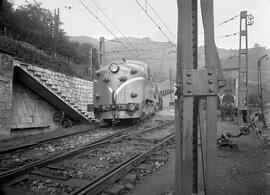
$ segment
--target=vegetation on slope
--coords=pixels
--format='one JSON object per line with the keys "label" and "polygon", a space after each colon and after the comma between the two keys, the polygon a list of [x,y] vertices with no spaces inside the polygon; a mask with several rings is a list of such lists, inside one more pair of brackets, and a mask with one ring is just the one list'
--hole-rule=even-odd
{"label": "vegetation on slope", "polygon": [[[42,4],[34,1],[34,3],[26,2],[27,3],[15,9],[13,5],[6,0],[1,0],[0,11],[0,48],[6,50],[16,53],[16,56],[28,63],[33,63],[40,66],[54,70],[63,72],[67,74],[76,75],[76,72],[80,72],[82,77],[86,77],[86,70],[82,71],[77,71],[82,68],[85,69],[89,63],[89,54],[90,44],[85,43],[81,44],[77,42],[70,42],[66,34],[60,27],[57,31],[54,29],[56,20],[52,13],[48,10],[42,7]],[[94,67],[98,65],[97,51],[94,47],[93,52],[93,61]],[[59,20],[59,26],[61,26],[61,22]]]}

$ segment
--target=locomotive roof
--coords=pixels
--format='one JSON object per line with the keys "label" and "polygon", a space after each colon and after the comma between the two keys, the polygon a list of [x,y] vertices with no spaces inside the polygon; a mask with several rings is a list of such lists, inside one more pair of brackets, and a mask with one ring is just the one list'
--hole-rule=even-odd
{"label": "locomotive roof", "polygon": [[145,62],[137,60],[126,60],[125,62],[123,61],[115,61],[111,63],[116,63],[123,64],[121,63],[126,64],[130,63],[133,64],[138,64],[142,65],[147,68],[148,66]]}
{"label": "locomotive roof", "polygon": [[98,72],[105,69],[109,66],[114,63],[119,64],[123,64],[121,65],[128,64],[136,64],[140,65],[144,67],[144,69],[145,73],[148,69],[148,65],[144,62],[137,60],[124,60],[126,61],[122,60],[117,60],[119,61],[112,61],[112,62],[107,64],[99,69]]}

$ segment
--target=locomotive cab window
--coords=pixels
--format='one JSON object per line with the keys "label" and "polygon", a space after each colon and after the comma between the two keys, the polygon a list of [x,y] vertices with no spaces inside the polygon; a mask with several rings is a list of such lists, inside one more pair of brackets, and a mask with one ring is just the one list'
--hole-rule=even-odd
{"label": "locomotive cab window", "polygon": [[133,64],[129,63],[128,66],[129,66],[136,69],[143,71],[145,71],[145,67],[143,65],[139,64]]}

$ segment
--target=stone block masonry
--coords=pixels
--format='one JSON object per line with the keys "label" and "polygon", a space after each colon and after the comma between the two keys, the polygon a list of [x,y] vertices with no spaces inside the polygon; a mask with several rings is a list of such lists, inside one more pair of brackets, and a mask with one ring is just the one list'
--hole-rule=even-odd
{"label": "stone block masonry", "polygon": [[10,135],[10,129],[22,130],[32,128],[48,128],[52,130],[59,128],[59,124],[53,121],[53,116],[55,112],[60,110],[65,112],[66,116],[74,121],[86,123],[91,121],[94,117],[93,113],[87,111],[87,105],[93,103],[93,82],[75,77],[52,71],[18,61],[19,60],[14,60],[12,56],[0,51],[0,135]]}
{"label": "stone block masonry", "polygon": [[12,98],[13,68],[13,59],[9,54],[5,53],[0,53],[0,135],[8,135],[10,130],[10,127],[12,115]]}

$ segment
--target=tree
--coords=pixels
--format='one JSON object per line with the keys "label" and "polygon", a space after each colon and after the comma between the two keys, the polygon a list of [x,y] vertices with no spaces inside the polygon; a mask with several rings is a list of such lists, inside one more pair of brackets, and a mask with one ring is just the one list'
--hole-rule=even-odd
{"label": "tree", "polygon": [[256,43],[254,44],[254,48],[256,48],[260,47],[260,44]]}
{"label": "tree", "polygon": [[[59,27],[57,31],[57,38],[52,37],[53,26],[55,19],[52,13],[47,9],[43,8],[41,3],[35,1],[32,3],[26,1],[26,4],[20,6],[16,9],[13,8],[13,5],[6,0],[0,0],[1,5],[0,10],[0,30],[6,28],[8,32],[8,37],[12,37],[14,39],[28,43],[35,46],[31,48],[38,51],[32,51],[28,54],[17,49],[18,46],[14,47],[4,48],[21,54],[19,56],[30,63],[41,63],[50,64],[49,62],[45,62],[46,56],[34,55],[30,55],[31,52],[37,53],[41,50],[48,55],[53,55],[55,50],[59,59],[52,60],[50,59],[52,69],[59,70],[72,71],[70,67],[63,68],[64,65],[70,64],[70,58],[74,62],[73,66],[77,67],[77,65],[83,64],[87,65],[89,62],[89,52],[90,44],[80,44],[69,41],[64,30]],[[98,57],[96,49],[94,49],[93,62],[93,66],[98,65]],[[7,47],[8,43],[2,43],[0,46]],[[61,26],[61,21],[59,21],[59,26]],[[10,42],[10,44],[14,44],[14,42]]]}
{"label": "tree", "polygon": [[249,105],[253,107],[255,107],[259,106],[260,100],[260,98],[258,94],[249,94]]}

